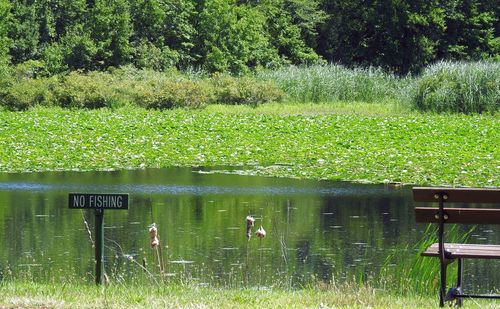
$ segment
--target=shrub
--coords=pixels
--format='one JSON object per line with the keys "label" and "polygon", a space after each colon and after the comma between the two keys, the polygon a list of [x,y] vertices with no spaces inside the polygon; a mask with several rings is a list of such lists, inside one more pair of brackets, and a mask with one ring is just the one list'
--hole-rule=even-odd
{"label": "shrub", "polygon": [[200,108],[212,102],[214,100],[212,89],[208,83],[201,81],[196,82],[188,80],[165,80],[157,82],[152,81],[138,82],[134,83],[134,88],[130,93],[132,97],[132,101],[136,104],[147,108],[162,109],[168,109],[181,107],[194,108]]}
{"label": "shrub", "polygon": [[12,68],[9,66],[0,62],[0,94],[12,81]]}
{"label": "shrub", "polygon": [[460,62],[439,62],[427,68],[422,75],[416,82],[411,101],[414,108],[424,111],[445,112],[476,113],[490,112],[493,113],[498,111],[500,107],[500,62],[476,62],[472,63]]}
{"label": "shrub", "polygon": [[22,79],[16,82],[14,82],[0,93],[0,99],[1,105],[3,105],[10,110],[24,110],[39,105],[48,105],[52,104],[52,95],[51,91],[56,84],[56,79],[52,78],[48,79],[31,79]]}
{"label": "shrub", "polygon": [[14,67],[15,76],[18,80],[30,78],[36,78],[48,75],[46,70],[45,67],[45,63],[41,61],[33,60],[28,60],[24,62],[19,64]]}
{"label": "shrub", "polygon": [[269,102],[281,102],[284,96],[284,92],[272,81],[259,81],[254,78],[248,77],[243,77],[237,78],[226,75],[214,74],[211,80],[214,88],[217,103],[232,104],[237,104],[256,105]]}
{"label": "shrub", "polygon": [[77,72],[73,72],[66,76],[63,80],[53,91],[54,99],[59,106],[71,108],[87,108],[92,109],[106,107],[116,107],[117,103],[119,100],[115,92],[111,86],[112,82],[110,77],[102,73],[96,73],[84,74]]}

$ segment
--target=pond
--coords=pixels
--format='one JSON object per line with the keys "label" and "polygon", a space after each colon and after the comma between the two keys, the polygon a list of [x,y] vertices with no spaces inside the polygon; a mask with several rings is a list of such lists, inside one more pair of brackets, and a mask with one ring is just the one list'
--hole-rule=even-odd
{"label": "pond", "polygon": [[[93,283],[95,265],[92,244],[94,237],[94,214],[92,210],[68,209],[68,194],[78,192],[129,193],[129,210],[105,211],[105,269],[109,280],[120,282],[139,280],[159,281],[159,256],[164,264],[164,280],[230,287],[247,286],[276,286],[301,287],[320,282],[367,282],[374,286],[381,286],[389,274],[405,274],[418,255],[418,244],[423,235],[434,235],[425,224],[415,224],[411,188],[383,185],[355,184],[343,182],[311,181],[238,175],[238,169],[226,169],[224,174],[205,168],[174,168],[97,172],[53,172],[0,175],[0,280],[20,279],[37,281],[70,280]],[[466,285],[484,292],[500,286],[500,268],[498,263],[466,262],[466,273],[477,274]],[[470,241],[480,243],[499,243],[499,227],[485,226],[471,232]],[[153,222],[157,225],[161,243],[161,252],[150,248],[148,229]],[[256,219],[250,241],[246,237],[246,218],[249,214]],[[254,234],[261,225],[267,232],[267,237],[259,239]],[[467,232],[471,227],[459,227]]]}

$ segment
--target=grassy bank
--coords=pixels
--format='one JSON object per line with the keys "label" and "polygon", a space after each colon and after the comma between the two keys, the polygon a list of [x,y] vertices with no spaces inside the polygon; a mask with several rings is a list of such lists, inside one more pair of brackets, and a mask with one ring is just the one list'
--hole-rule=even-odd
{"label": "grassy bank", "polygon": [[500,122],[496,115],[442,115],[394,112],[385,107],[369,109],[361,103],[358,107],[338,105],[345,111],[338,115],[333,105],[302,108],[295,105],[277,105],[253,109],[247,108],[217,107],[191,111],[182,110],[162,111],[133,108],[89,110],[67,110],[56,108],[40,108],[22,112],[0,112],[0,172],[21,172],[51,170],[96,170],[199,165],[210,166],[226,165],[243,166],[241,173],[274,176],[366,182],[397,182],[436,185],[500,186],[499,170],[500,162],[498,147],[499,142]]}
{"label": "grassy bank", "polygon": [[343,307],[348,308],[411,308],[434,307],[437,303],[437,297],[402,296],[381,290],[346,286],[342,287],[328,286],[295,290],[222,289],[205,287],[166,285],[161,287],[149,286],[109,286],[100,288],[87,285],[59,284],[47,285],[28,283],[1,283],[0,288],[0,306],[19,308],[180,308],[321,308]]}

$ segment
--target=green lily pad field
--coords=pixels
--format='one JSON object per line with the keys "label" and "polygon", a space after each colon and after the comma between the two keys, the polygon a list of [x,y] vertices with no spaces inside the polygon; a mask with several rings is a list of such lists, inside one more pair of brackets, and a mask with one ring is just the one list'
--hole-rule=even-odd
{"label": "green lily pad field", "polygon": [[249,112],[229,112],[233,107],[199,110],[187,110],[181,109],[164,111],[133,108],[87,110],[65,110],[57,108],[37,108],[22,112],[0,111],[0,172],[25,172],[55,170],[103,170],[153,168],[176,166],[240,167],[238,173],[286,177],[364,182],[462,186],[500,186],[500,121],[497,115],[433,114],[396,112],[392,113],[286,113],[275,107],[274,112],[253,110]]}

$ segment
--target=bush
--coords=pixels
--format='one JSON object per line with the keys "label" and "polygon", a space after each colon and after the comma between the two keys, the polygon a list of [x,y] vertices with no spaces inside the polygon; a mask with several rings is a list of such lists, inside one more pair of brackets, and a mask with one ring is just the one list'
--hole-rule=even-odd
{"label": "bush", "polygon": [[6,64],[2,64],[0,61],[0,93],[9,85],[11,84],[12,80],[12,68]]}
{"label": "bush", "polygon": [[111,78],[105,74],[101,73],[96,73],[84,74],[77,72],[73,72],[66,76],[63,80],[53,91],[53,96],[56,103],[61,107],[74,108],[87,108],[92,109],[106,107],[117,107],[117,103],[119,100],[115,91],[113,91],[112,82]]}
{"label": "bush", "polygon": [[424,111],[445,112],[476,113],[488,112],[493,113],[498,111],[500,107],[500,62],[476,62],[472,63],[458,62],[439,62],[427,68],[421,77],[416,82],[411,101],[414,108]]}
{"label": "bush", "polygon": [[138,82],[134,83],[134,87],[130,93],[133,101],[136,105],[148,108],[161,109],[168,109],[181,107],[194,108],[201,108],[207,104],[212,103],[214,99],[212,89],[208,83],[201,81],[196,82],[188,80],[165,80],[157,82],[152,81]]}
{"label": "bush", "polygon": [[33,60],[28,60],[19,64],[14,67],[14,71],[15,77],[19,80],[23,79],[43,77],[49,75],[45,68],[45,63],[41,61]]}
{"label": "bush", "polygon": [[23,79],[11,84],[9,88],[3,89],[0,93],[0,103],[8,109],[11,110],[24,110],[39,105],[52,105],[52,95],[51,91],[56,84],[56,79],[52,78],[50,79]]}
{"label": "bush", "polygon": [[275,82],[269,81],[258,81],[254,78],[248,77],[243,77],[237,78],[225,75],[218,74],[214,74],[211,80],[215,93],[217,103],[232,104],[256,105],[269,102],[279,102],[283,100],[284,92],[276,86]]}

